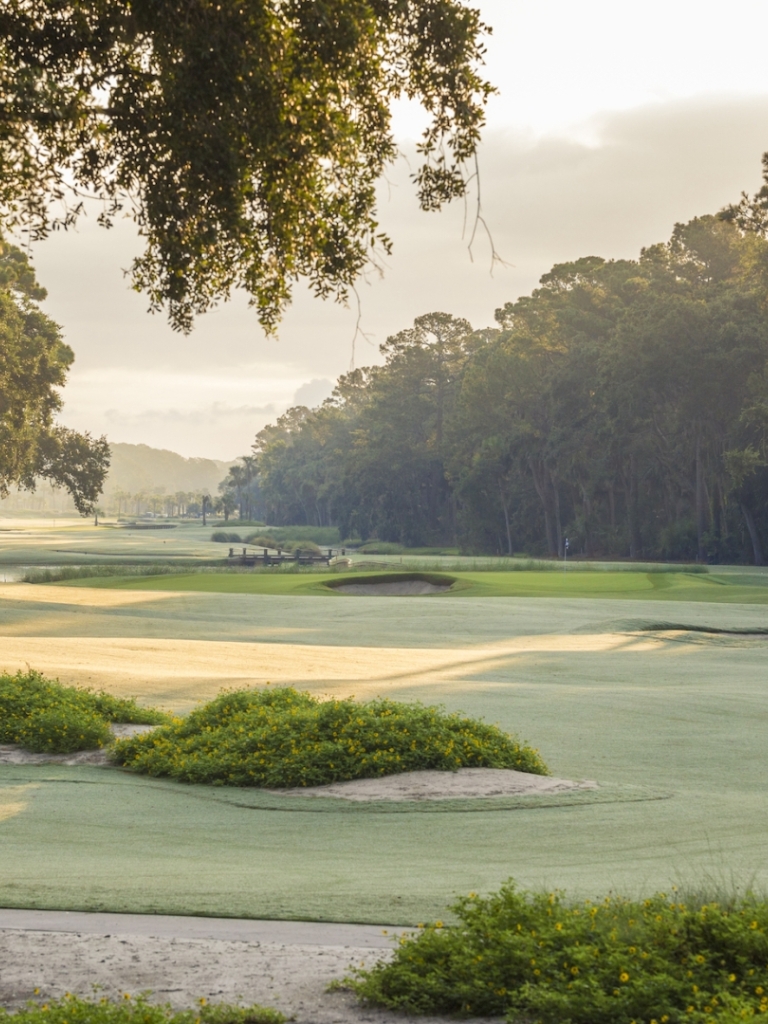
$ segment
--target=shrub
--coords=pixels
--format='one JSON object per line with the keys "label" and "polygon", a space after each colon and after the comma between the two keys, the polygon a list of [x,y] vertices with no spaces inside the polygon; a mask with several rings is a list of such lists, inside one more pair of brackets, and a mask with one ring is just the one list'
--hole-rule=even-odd
{"label": "shrub", "polygon": [[46,679],[37,671],[0,674],[0,742],[18,744],[34,752],[65,753],[98,748],[112,741],[109,722],[154,724],[168,720],[168,716],[154,709],[139,707],[133,699],[116,698],[106,693],[66,686]]}
{"label": "shrub", "polygon": [[316,544],[310,540],[304,539],[289,539],[279,540],[274,536],[257,533],[245,537],[245,543],[257,547],[263,547],[275,550],[280,550],[287,553],[292,553],[298,550],[308,553],[321,554],[321,548]]}
{"label": "shrub", "polygon": [[358,547],[358,553],[367,554],[377,554],[381,555],[390,554],[401,554],[406,550],[402,544],[372,540],[365,543]]}
{"label": "shrub", "polygon": [[768,1012],[768,903],[740,899],[727,906],[716,903],[687,905],[662,893],[641,902],[609,897],[600,903],[567,904],[560,895],[521,893],[510,883],[489,898],[465,897],[452,908],[461,922],[452,928],[432,924],[413,937],[404,937],[392,960],[358,973],[350,983],[364,1001],[409,1012],[434,1015],[495,1016],[506,1014],[510,1021],[531,1020],[546,1024],[668,1024],[715,1022],[731,1024]]}
{"label": "shrub", "polygon": [[178,572],[178,565],[144,563],[135,565],[118,564],[114,565],[101,565],[97,564],[74,566],[62,566],[52,569],[33,569],[22,575],[22,582],[34,584],[45,584],[78,579],[87,579],[100,577],[149,576],[168,574]]}
{"label": "shrub", "polygon": [[274,537],[259,532],[246,535],[243,542],[256,547],[263,547],[271,549],[277,549],[279,545],[277,541]]}
{"label": "shrub", "polygon": [[337,527],[287,526],[281,527],[271,526],[261,532],[273,537],[284,548],[286,540],[299,541],[311,541],[325,548],[338,546],[340,537]]}
{"label": "shrub", "polygon": [[154,776],[169,776],[187,782],[274,787],[311,786],[422,769],[454,770],[463,767],[510,768],[543,775],[548,770],[536,751],[524,746],[498,728],[433,707],[382,700],[359,704],[352,699],[321,701],[294,688],[278,688],[226,692],[181,720],[147,734],[116,742],[113,754],[117,763]]}
{"label": "shrub", "polygon": [[212,533],[211,538],[211,542],[226,543],[242,543],[241,536],[236,532],[232,532],[217,530]]}
{"label": "shrub", "polygon": [[222,1004],[210,1004],[201,999],[195,1010],[175,1011],[167,1004],[150,1004],[143,996],[132,1000],[128,996],[116,1004],[104,998],[94,1001],[68,995],[63,998],[45,1003],[28,1002],[26,1007],[12,1014],[0,1007],[0,1024],[283,1024],[285,1017],[277,1011],[256,1005],[245,1007]]}

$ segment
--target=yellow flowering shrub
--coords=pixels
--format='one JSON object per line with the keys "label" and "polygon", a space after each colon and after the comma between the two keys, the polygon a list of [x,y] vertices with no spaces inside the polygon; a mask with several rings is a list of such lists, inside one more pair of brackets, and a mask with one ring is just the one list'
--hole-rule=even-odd
{"label": "yellow flowering shrub", "polygon": [[549,773],[539,754],[494,726],[434,707],[381,699],[361,704],[352,699],[323,701],[289,687],[226,692],[186,717],[151,733],[117,742],[114,755],[116,763],[150,775],[167,776],[188,782],[275,787],[311,786],[423,769],[454,770],[465,767],[505,768],[538,774]]}
{"label": "yellow flowering shrub", "polygon": [[365,1002],[407,1012],[437,1016],[506,1016],[511,1024],[526,1020],[538,1024],[738,1024],[742,1021],[768,1020],[768,903],[751,898],[688,905],[675,895],[661,894],[639,901],[610,896],[599,902],[568,903],[559,893],[525,893],[510,883],[486,899],[473,894],[453,906],[459,923],[449,928],[428,925],[400,943],[391,958],[347,980]]}

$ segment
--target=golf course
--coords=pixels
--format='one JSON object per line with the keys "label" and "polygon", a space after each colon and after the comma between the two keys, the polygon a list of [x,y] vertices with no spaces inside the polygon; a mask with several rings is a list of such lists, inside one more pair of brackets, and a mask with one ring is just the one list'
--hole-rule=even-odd
{"label": "golf course", "polygon": [[[524,888],[564,888],[570,895],[597,897],[610,890],[635,897],[673,886],[763,890],[768,882],[768,804],[763,761],[768,735],[768,691],[766,687],[768,572],[741,567],[694,571],[668,566],[465,572],[454,557],[443,573],[452,581],[436,595],[398,597],[337,593],[326,584],[340,572],[174,572],[153,576],[110,576],[0,585],[0,670],[13,672],[31,667],[49,676],[183,714],[225,690],[283,684],[320,696],[392,699],[437,704],[499,726],[538,750],[554,777],[598,781],[599,788],[549,796],[375,803],[284,796],[253,788],[193,785],[91,765],[0,765],[0,902],[15,907],[412,924],[445,916],[445,905],[460,893],[493,891],[512,876]],[[36,537],[1,534],[0,558],[9,566],[46,539],[41,528]],[[203,540],[185,541],[192,557],[207,557]],[[396,579],[401,573],[383,564],[375,579]],[[111,544],[115,533],[102,532],[98,542]]]}

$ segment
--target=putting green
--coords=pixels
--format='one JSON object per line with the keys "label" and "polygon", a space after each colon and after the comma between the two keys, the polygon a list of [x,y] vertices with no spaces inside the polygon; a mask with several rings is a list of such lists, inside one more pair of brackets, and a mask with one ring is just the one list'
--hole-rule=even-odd
{"label": "putting green", "polygon": [[286,596],[14,585],[0,588],[0,667],[39,666],[69,682],[85,682],[182,710],[224,686],[288,681],[317,693],[375,695],[435,702],[499,723],[537,746],[556,776],[597,779],[608,784],[600,800],[541,802],[471,811],[453,806],[436,813],[328,807],[320,813],[292,804],[278,811],[253,792],[186,786],[105,769],[0,767],[0,904],[22,906],[409,923],[437,916],[454,893],[491,890],[511,875],[524,885],[554,887],[596,897],[611,888],[632,894],[709,878],[768,883],[768,791],[765,786],[768,739],[767,637],[661,628],[688,625],[713,629],[766,629],[768,618],[763,605],[679,601],[662,609],[640,593],[623,599],[551,596],[546,602],[515,598],[373,600],[361,596],[301,602]]}
{"label": "putting green", "polygon": [[[450,572],[456,583],[446,594],[433,595],[435,599],[478,597],[561,597],[693,601],[768,604],[768,574],[733,573],[729,574],[577,570],[571,571]],[[61,582],[57,586],[106,589],[241,594],[268,594],[286,596],[323,596],[340,600],[349,598],[326,585],[329,580],[338,586],[339,574],[266,572],[247,574],[205,573],[134,578],[109,577]],[[376,574],[381,578],[397,580],[398,572]],[[350,575],[350,583],[363,578]]]}

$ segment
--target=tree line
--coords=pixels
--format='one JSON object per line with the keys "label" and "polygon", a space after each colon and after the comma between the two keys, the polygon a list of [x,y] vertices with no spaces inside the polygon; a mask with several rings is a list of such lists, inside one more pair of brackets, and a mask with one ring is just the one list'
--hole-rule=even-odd
{"label": "tree line", "polygon": [[[563,555],[565,545],[582,556],[762,563],[768,535],[768,242],[765,237],[766,190],[717,216],[704,216],[676,226],[669,241],[644,249],[635,261],[588,257],[553,267],[532,294],[497,309],[494,328],[474,330],[466,320],[440,312],[423,316],[382,345],[383,363],[340,376],[332,397],[317,408],[294,407],[257,434],[252,455],[240,461],[240,495],[249,489],[249,514],[275,524],[336,525],[344,536],[375,537],[408,545],[454,544],[469,552]],[[231,475],[221,488],[234,498],[237,481]]]}

